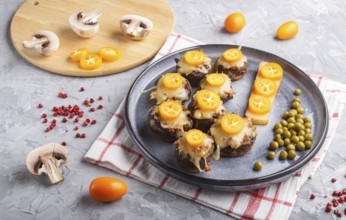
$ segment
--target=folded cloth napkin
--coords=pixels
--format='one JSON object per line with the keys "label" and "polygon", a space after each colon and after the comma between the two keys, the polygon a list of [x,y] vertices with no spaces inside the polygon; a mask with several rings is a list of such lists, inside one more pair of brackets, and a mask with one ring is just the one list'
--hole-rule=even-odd
{"label": "folded cloth napkin", "polygon": [[[329,129],[326,140],[322,148],[314,158],[299,172],[285,181],[268,187],[247,192],[222,192],[203,189],[193,185],[189,185],[172,178],[159,170],[144,159],[142,154],[138,151],[131,141],[125,126],[124,119],[124,101],[121,103],[116,112],[84,157],[87,161],[113,170],[124,175],[129,176],[146,183],[192,200],[237,218],[250,219],[288,219],[297,197],[297,193],[309,176],[313,175],[323,159],[335,133],[346,98],[346,85],[341,84],[323,77],[314,75],[309,75],[323,93],[327,103],[330,115],[329,120]],[[161,49],[153,60],[154,61],[176,50],[191,46],[202,44],[202,43],[182,35],[173,33]]]}

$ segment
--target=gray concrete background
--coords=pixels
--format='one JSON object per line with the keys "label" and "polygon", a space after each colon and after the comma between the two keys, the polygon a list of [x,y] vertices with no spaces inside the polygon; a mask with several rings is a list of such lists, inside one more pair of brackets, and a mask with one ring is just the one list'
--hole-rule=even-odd
{"label": "gray concrete background", "polygon": [[[124,96],[135,77],[148,65],[146,64],[116,75],[94,78],[74,78],[61,76],[45,72],[29,64],[18,55],[11,45],[9,38],[9,26],[12,16],[23,0],[0,0],[0,108],[0,207],[0,219],[216,219],[225,219],[226,215],[164,191],[115,173],[109,170],[85,162],[82,158],[102,130]],[[335,0],[317,0],[305,1],[291,0],[281,1],[267,0],[257,1],[187,0],[168,0],[176,17],[175,32],[183,34],[207,43],[223,43],[240,44],[268,51],[283,57],[309,73],[319,74],[346,84],[346,74],[343,68],[346,58],[346,32],[345,28],[346,16],[346,2]],[[290,219],[330,219],[332,215],[324,213],[323,208],[327,200],[322,197],[330,194],[332,190],[339,190],[346,186],[346,157],[345,114],[343,114],[338,130],[330,149],[316,175],[303,186],[293,210]],[[85,140],[73,138],[74,131],[65,132],[66,128],[72,130],[70,125],[62,126],[50,133],[43,132],[44,128],[40,121],[40,116],[49,106],[67,104],[65,100],[57,99],[56,94],[61,91],[67,92],[77,104],[87,97],[96,97],[102,94],[104,109],[89,116],[98,120],[97,124],[84,130],[88,136]],[[45,177],[37,178],[28,173],[25,166],[26,155],[34,148],[45,143],[66,141],[71,156],[68,166],[64,168],[66,179],[62,184],[50,187]],[[128,184],[129,192],[122,200],[105,205],[94,202],[87,196],[90,180],[103,175],[115,176],[124,180]],[[244,13],[247,19],[246,27],[239,34],[230,35],[223,30],[224,19],[230,13],[237,11]],[[273,39],[277,27],[288,19],[299,22],[300,32],[294,39],[282,42]],[[308,197],[313,192],[318,197],[311,202]],[[38,103],[42,103],[46,106],[41,110],[36,108]],[[333,176],[339,180],[334,184],[329,183]],[[87,91],[83,93],[77,91],[82,85]]]}

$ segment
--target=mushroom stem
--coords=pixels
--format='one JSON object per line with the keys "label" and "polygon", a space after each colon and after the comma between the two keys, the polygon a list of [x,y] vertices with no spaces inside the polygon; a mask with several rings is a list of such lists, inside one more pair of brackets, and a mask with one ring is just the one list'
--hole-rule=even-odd
{"label": "mushroom stem", "polygon": [[89,13],[86,14],[84,18],[82,18],[82,23],[86,24],[91,23],[96,23],[98,18],[102,15],[102,12],[100,10],[97,10],[93,11]]}
{"label": "mushroom stem", "polygon": [[55,158],[53,157],[40,157],[41,161],[42,161],[43,165],[42,165],[51,182],[51,184],[56,184],[64,180],[64,178]]}
{"label": "mushroom stem", "polygon": [[36,46],[37,45],[43,44],[48,42],[49,41],[47,37],[43,37],[41,38],[35,38],[31,40],[23,41],[22,43],[25,48],[32,48]]}

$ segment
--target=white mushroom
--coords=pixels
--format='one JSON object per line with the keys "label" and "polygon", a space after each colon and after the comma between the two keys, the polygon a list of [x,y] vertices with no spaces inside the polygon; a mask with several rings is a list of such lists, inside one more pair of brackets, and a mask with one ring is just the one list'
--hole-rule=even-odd
{"label": "white mushroom", "polygon": [[99,25],[97,21],[97,20],[102,14],[102,12],[98,10],[94,10],[94,11],[88,13],[80,12],[72,14],[69,19],[70,26],[77,35],[84,38],[90,38],[94,36],[97,32],[99,29]]}
{"label": "white mushroom", "polygon": [[64,180],[61,170],[59,169],[60,165],[64,164],[68,159],[68,152],[65,146],[55,143],[51,143],[46,145],[39,147],[35,149],[29,153],[26,159],[26,164],[28,169],[32,174],[37,175],[41,175],[42,173],[46,174],[50,178],[51,184],[55,184],[60,182]]}
{"label": "white mushroom", "polygon": [[33,34],[31,40],[23,41],[22,43],[24,48],[33,48],[40,53],[40,54],[44,56],[48,56],[54,53],[59,47],[59,38],[54,32],[43,30]]}
{"label": "white mushroom", "polygon": [[153,25],[152,21],[147,18],[141,16],[129,14],[128,15],[124,15],[120,20],[120,26],[123,33],[125,35],[131,39],[134,40],[142,40],[146,38],[146,37],[153,28]]}

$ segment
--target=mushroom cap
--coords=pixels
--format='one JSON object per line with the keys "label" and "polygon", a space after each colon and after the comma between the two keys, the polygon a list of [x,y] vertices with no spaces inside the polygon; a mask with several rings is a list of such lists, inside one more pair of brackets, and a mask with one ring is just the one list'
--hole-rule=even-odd
{"label": "mushroom cap", "polygon": [[69,18],[69,22],[72,28],[75,28],[81,31],[88,31],[93,30],[98,31],[99,27],[99,25],[98,23],[92,24],[84,24],[82,21],[78,20],[78,14],[81,12],[79,12],[72,14]]}
{"label": "mushroom cap", "polygon": [[151,20],[145,17],[137,15],[129,14],[122,16],[120,20],[122,22],[128,20],[135,20],[143,22],[147,27],[145,28],[148,30],[152,30],[153,28],[153,24]]}
{"label": "mushroom cap", "polygon": [[90,12],[92,13],[96,13],[93,21],[96,23],[89,24],[83,23],[82,18],[78,18],[78,16],[80,13],[84,14],[81,12],[79,12],[72,14],[69,18],[69,23],[73,31],[79,36],[83,38],[90,38],[94,36],[98,31],[99,29],[99,25],[97,22],[98,16],[100,16],[100,11],[98,15],[97,12]]}
{"label": "mushroom cap", "polygon": [[39,170],[42,163],[40,157],[44,156],[42,155],[52,154],[52,156],[56,158],[58,162],[58,166],[62,165],[63,164],[68,160],[69,156],[66,147],[56,143],[50,143],[43,146],[37,148],[31,151],[28,155],[26,159],[26,164],[29,171],[31,173],[35,175],[39,175],[41,174],[40,170]]}
{"label": "mushroom cap", "polygon": [[57,35],[53,32],[45,30],[43,30],[33,34],[31,38],[36,39],[40,38],[38,36],[42,37],[46,37],[48,40],[48,42],[43,44],[39,44],[34,46],[35,50],[36,50],[41,54],[46,56],[50,55],[56,51],[59,47],[59,39]]}

